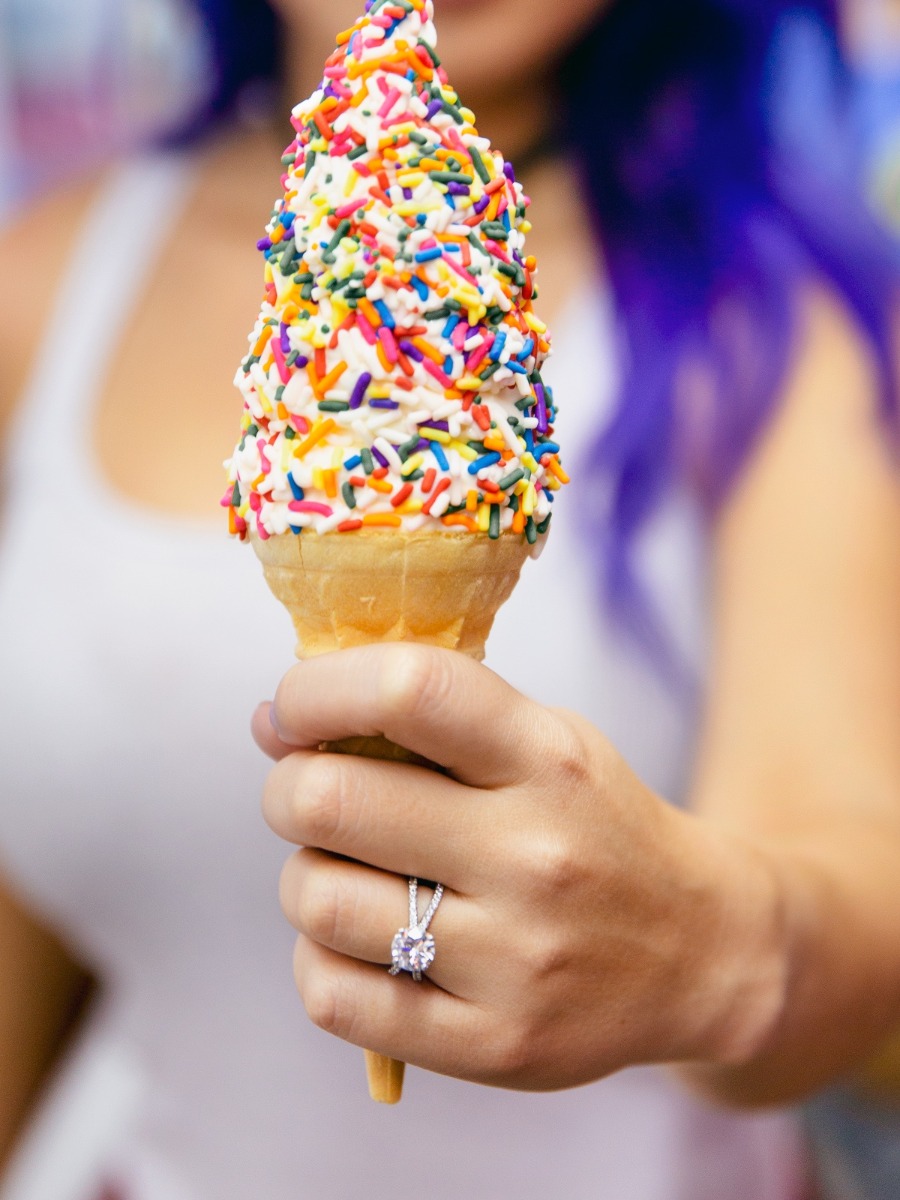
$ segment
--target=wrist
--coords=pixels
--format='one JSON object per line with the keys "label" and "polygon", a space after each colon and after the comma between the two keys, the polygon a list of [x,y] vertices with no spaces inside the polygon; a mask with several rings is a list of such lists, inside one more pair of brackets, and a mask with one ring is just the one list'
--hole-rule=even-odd
{"label": "wrist", "polygon": [[680,813],[676,816],[690,829],[691,906],[696,908],[689,957],[697,959],[687,1000],[692,1012],[693,1039],[686,1058],[711,1069],[738,1069],[764,1055],[768,1045],[776,1038],[787,998],[790,960],[785,890],[777,862],[765,850],[701,819]]}

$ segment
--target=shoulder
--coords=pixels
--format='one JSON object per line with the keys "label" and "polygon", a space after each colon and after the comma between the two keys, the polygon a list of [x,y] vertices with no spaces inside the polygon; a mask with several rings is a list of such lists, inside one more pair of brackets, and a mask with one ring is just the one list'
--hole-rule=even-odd
{"label": "shoulder", "polygon": [[0,290],[0,350],[5,368],[0,377],[0,438],[4,433],[15,406],[27,381],[41,333],[42,317],[60,282],[66,266],[68,253],[102,183],[102,176],[96,174],[72,182],[47,195],[30,201],[0,227],[0,279],[5,284]]}

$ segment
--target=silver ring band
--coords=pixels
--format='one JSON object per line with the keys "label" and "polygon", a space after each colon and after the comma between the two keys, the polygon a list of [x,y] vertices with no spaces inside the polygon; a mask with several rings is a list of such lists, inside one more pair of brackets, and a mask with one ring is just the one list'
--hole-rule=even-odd
{"label": "silver ring band", "polygon": [[420,982],[423,975],[433,963],[436,955],[435,941],[428,929],[444,894],[444,885],[438,883],[427,909],[420,919],[418,912],[418,878],[412,877],[408,880],[409,902],[409,926],[399,929],[391,944],[392,965],[388,973],[395,976],[404,971],[411,974],[416,982]]}

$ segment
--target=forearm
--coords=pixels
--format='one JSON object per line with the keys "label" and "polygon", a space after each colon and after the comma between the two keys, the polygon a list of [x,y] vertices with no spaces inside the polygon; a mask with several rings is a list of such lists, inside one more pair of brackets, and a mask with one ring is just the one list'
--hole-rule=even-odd
{"label": "forearm", "polygon": [[736,988],[728,1003],[735,1007],[727,1019],[738,1029],[748,1029],[747,1052],[730,1054],[728,1044],[709,1062],[679,1068],[691,1083],[721,1102],[749,1107],[796,1100],[859,1068],[900,1024],[900,938],[897,933],[897,914],[900,910],[900,830],[894,822],[881,827],[849,821],[803,836],[747,840],[747,853],[766,864],[773,886],[756,913],[738,907],[725,943],[740,965],[731,977],[752,979],[757,969],[765,980],[780,980],[780,995],[770,993],[770,1011],[754,1009],[753,989],[744,998]]}

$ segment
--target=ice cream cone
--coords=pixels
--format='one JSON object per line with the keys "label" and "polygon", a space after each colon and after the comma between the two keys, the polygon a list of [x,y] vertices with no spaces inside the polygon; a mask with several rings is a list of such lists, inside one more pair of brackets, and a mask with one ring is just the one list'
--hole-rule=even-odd
{"label": "ice cream cone", "polygon": [[[510,595],[531,549],[524,537],[508,536],[497,539],[432,531],[413,533],[371,530],[351,536],[284,535],[267,539],[251,538],[271,590],[290,613],[297,635],[297,657],[307,658],[343,648],[383,642],[414,642],[462,651],[480,662],[497,611]],[[404,1064],[366,1050],[369,1093],[376,1102],[395,1104],[401,1099]],[[423,761],[409,751],[382,738],[355,738],[329,746],[329,750],[403,762]]]}

